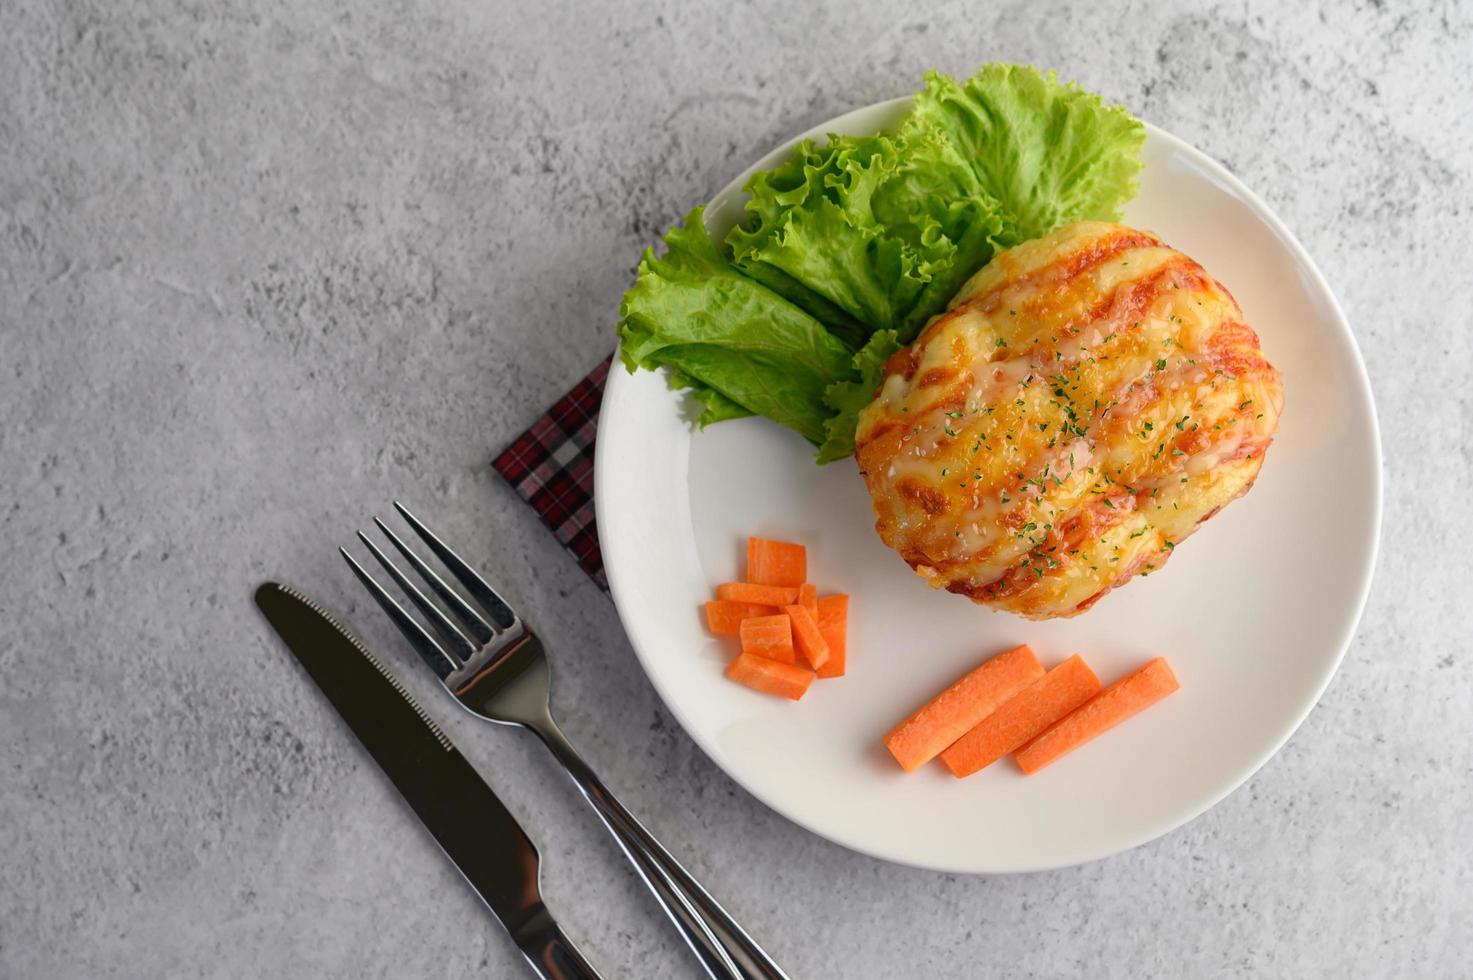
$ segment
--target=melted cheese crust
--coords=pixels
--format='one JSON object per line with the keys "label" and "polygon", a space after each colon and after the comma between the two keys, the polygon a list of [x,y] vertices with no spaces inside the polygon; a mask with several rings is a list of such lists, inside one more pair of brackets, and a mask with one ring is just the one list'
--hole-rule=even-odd
{"label": "melted cheese crust", "polygon": [[857,457],[876,509],[878,533],[930,584],[1033,619],[1074,616],[1135,575],[1153,573],[1200,524],[1252,486],[1278,425],[1283,399],[1281,382],[1232,296],[1194,261],[1147,233],[1114,224],[1077,223],[998,255],[962,288],[948,309],[888,363],[881,387],[858,421]]}

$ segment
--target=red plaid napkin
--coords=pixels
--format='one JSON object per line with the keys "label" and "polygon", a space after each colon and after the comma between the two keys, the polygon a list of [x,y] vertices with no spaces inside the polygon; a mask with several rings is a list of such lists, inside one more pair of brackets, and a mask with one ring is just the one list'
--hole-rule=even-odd
{"label": "red plaid napkin", "polygon": [[600,588],[608,590],[595,523],[593,497],[593,460],[598,414],[612,356],[601,363],[493,461],[492,465],[532,507]]}

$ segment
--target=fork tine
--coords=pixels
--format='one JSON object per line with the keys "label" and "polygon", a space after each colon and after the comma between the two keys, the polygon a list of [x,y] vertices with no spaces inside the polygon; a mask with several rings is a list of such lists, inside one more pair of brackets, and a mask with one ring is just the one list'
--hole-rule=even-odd
{"label": "fork tine", "polygon": [[344,549],[340,547],[339,551],[355,575],[379,604],[420,656],[435,673],[442,680],[457,668],[456,664],[431,635],[403,610],[397,601]]}
{"label": "fork tine", "polygon": [[357,531],[357,536],[378,562],[385,569],[407,596],[411,602],[430,623],[450,646],[453,658],[462,664],[473,654],[476,648],[458,626],[412,583],[408,577],[361,531]]}
{"label": "fork tine", "polygon": [[375,516],[374,523],[435,593],[465,625],[478,643],[483,644],[491,642],[496,636],[489,623],[452,588],[391,529],[381,520]]}
{"label": "fork tine", "polygon": [[412,514],[402,503],[394,501],[395,508],[418,535],[436,554],[441,561],[476,600],[500,630],[507,630],[519,625],[519,619],[513,610],[481,576]]}

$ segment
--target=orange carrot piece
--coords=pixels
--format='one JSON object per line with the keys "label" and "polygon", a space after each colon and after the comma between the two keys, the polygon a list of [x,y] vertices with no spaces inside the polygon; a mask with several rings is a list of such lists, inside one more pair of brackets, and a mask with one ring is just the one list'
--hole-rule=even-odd
{"label": "orange carrot piece", "polygon": [[743,652],[729,664],[725,672],[728,678],[760,692],[797,700],[803,696],[814,677],[813,673],[805,668],[783,663]]}
{"label": "orange carrot piece", "polygon": [[1004,702],[1045,672],[1028,645],[1022,645],[991,658],[961,678],[891,730],[884,738],[884,743],[904,770],[912,772],[948,747]]}
{"label": "orange carrot piece", "polygon": [[716,599],[721,600],[733,601],[775,606],[785,606],[798,601],[798,587],[785,587],[739,582],[719,584],[716,589]]}
{"label": "orange carrot piece", "polygon": [[816,586],[810,583],[805,583],[799,587],[797,604],[807,608],[814,621],[818,622],[818,599]]}
{"label": "orange carrot piece", "polygon": [[712,634],[720,636],[738,636],[741,621],[756,616],[770,616],[777,613],[777,607],[767,605],[721,600],[715,600],[706,602],[704,608],[708,629]]}
{"label": "orange carrot piece", "polygon": [[1099,692],[1101,687],[1099,679],[1077,653],[1055,667],[1023,689],[941,753],[940,758],[954,776],[961,778],[985,768],[1031,740]]}
{"label": "orange carrot piece", "polygon": [[816,621],[810,614],[807,608],[801,605],[790,605],[783,609],[790,620],[794,644],[798,651],[815,670],[823,666],[830,656],[830,652]]}
{"label": "orange carrot piece", "polygon": [[1095,696],[1016,751],[1014,758],[1025,774],[1032,774],[1179,689],[1178,681],[1164,659],[1156,658],[1102,690]]}
{"label": "orange carrot piece", "polygon": [[790,617],[784,614],[747,618],[740,623],[740,635],[743,653],[758,656],[788,664],[797,664],[797,657],[794,646]]}
{"label": "orange carrot piece", "polygon": [[830,657],[817,672],[819,678],[837,677],[844,675],[846,668],[846,651],[848,596],[842,594],[821,597],[817,600],[819,629],[830,650]]}
{"label": "orange carrot piece", "polygon": [[747,550],[747,581],[754,584],[797,588],[807,581],[806,548],[801,545],[749,536]]}

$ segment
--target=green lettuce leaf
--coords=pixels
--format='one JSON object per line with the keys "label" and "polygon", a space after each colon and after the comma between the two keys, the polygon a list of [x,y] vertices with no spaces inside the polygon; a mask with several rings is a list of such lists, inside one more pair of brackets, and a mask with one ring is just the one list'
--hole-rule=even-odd
{"label": "green lettuce leaf", "polygon": [[666,253],[661,257],[646,249],[635,285],[624,296],[619,327],[622,360],[627,369],[669,367],[672,385],[685,388],[705,407],[699,419],[701,425],[749,414],[759,414],[792,429],[817,445],[825,439],[824,424],[831,412],[823,398],[827,386],[850,376],[852,352],[810,315],[733,267],[706,233],[699,207],[665,235]]}
{"label": "green lettuce leaf", "polygon": [[937,131],[927,132],[923,126],[902,140],[905,159],[896,176],[875,197],[874,214],[888,233],[907,241],[918,261],[916,273],[925,283],[903,321],[895,327],[901,344],[909,343],[930,318],[943,311],[958,289],[993,257],[1006,220],[997,201],[984,191],[963,155]]}
{"label": "green lettuce leaf", "polygon": [[832,383],[826,390],[825,401],[835,414],[825,422],[826,437],[818,450],[817,461],[822,464],[851,456],[855,450],[855,437],[858,415],[872,400],[882,380],[886,361],[903,346],[894,330],[877,331],[853,358],[853,379]]}
{"label": "green lettuce leaf", "polygon": [[926,74],[926,85],[900,129],[900,135],[940,132],[973,169],[984,191],[999,203],[1005,224],[999,243],[1005,247],[1046,234],[1067,223],[1084,219],[1118,221],[1122,205],[1135,195],[1145,128],[1121,106],[1105,104],[1099,96],[1028,66],[991,63],[963,83],[935,71]]}
{"label": "green lettuce leaf", "polygon": [[740,265],[741,271],[754,280],[766,286],[813,316],[851,349],[856,349],[863,345],[870,332],[870,328],[847,312],[782,269],[762,262],[750,262]]}
{"label": "green lettuce leaf", "polygon": [[809,311],[852,347],[860,347],[874,331],[891,329],[908,339],[994,251],[990,240],[1003,226],[994,201],[983,192],[976,175],[941,131],[919,128],[912,136],[831,137],[823,148],[806,140],[782,166],[756,175],[748,182],[749,199],[744,220],[725,239],[736,265]]}
{"label": "green lettuce leaf", "polygon": [[673,390],[685,390],[692,399],[701,405],[702,409],[696,420],[701,429],[713,423],[738,418],[748,417],[755,414],[724,395],[719,391],[704,384],[697,379],[685,374],[672,366],[667,373],[669,387]]}

